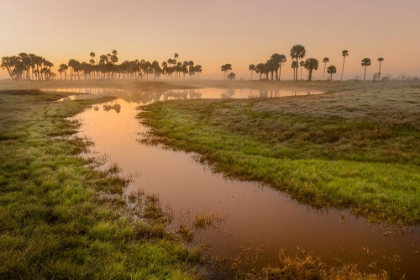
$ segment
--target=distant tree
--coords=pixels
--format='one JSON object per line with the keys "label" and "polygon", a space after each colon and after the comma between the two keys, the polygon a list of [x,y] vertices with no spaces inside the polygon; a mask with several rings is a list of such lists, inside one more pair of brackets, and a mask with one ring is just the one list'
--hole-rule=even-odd
{"label": "distant tree", "polygon": [[298,63],[297,61],[292,61],[291,66],[292,70],[293,68],[294,74],[294,80],[297,75],[298,68],[298,66],[299,68]]}
{"label": "distant tree", "polygon": [[364,81],[366,77],[366,70],[367,66],[370,66],[371,64],[371,59],[369,58],[364,58],[361,63],[361,66],[364,67],[365,67],[364,74]]}
{"label": "distant tree", "polygon": [[333,65],[329,66],[327,69],[327,73],[331,75],[330,78],[332,81],[332,75],[336,73],[337,71],[336,67]]}
{"label": "distant tree", "polygon": [[294,45],[291,49],[290,56],[291,54],[292,59],[296,59],[296,68],[295,75],[294,79],[297,80],[297,76],[299,64],[299,58],[304,58],[306,53],[306,50],[304,46],[297,44],[299,45]]}
{"label": "distant tree", "polygon": [[227,78],[230,80],[231,80],[235,79],[236,75],[236,74],[232,72],[228,74]]}
{"label": "distant tree", "polygon": [[[81,63],[78,61],[74,59],[70,59],[68,63],[68,66],[72,68],[73,70],[74,75],[76,75],[80,80],[80,73],[79,75],[80,67]],[[72,78],[73,74],[72,76],[71,74],[71,80]]]}
{"label": "distant tree", "polygon": [[287,60],[286,56],[282,54],[280,54],[279,57],[279,74],[277,78],[277,80],[279,80],[280,82],[281,76],[281,72],[282,66]]}
{"label": "distant tree", "polygon": [[199,75],[202,71],[202,66],[200,65],[196,65],[194,66],[194,70],[197,74],[198,72],[198,78],[199,80]]}
{"label": "distant tree", "polygon": [[250,72],[251,70],[251,80],[252,82],[252,77],[253,71],[257,70],[256,69],[256,66],[254,64],[250,64],[249,67]]}
{"label": "distant tree", "polygon": [[260,81],[262,77],[262,73],[263,75],[265,72],[265,65],[262,63],[260,63],[256,65],[256,69],[255,72],[260,75],[260,79],[259,77]]}
{"label": "distant tree", "polygon": [[276,75],[276,80],[279,80],[279,68],[281,72],[281,67],[284,62],[286,61],[286,57],[285,56],[281,54],[276,53],[271,56],[270,61],[272,61]]}
{"label": "distant tree", "polygon": [[310,81],[312,80],[312,76],[313,70],[317,70],[319,65],[319,63],[317,59],[313,58],[310,58],[306,60],[304,66],[309,72],[309,76],[308,80]]}
{"label": "distant tree", "polygon": [[112,66],[112,78],[114,78],[114,72],[116,64],[118,61],[118,59],[117,54],[118,54],[116,50],[113,50],[112,53],[111,57],[110,55],[110,59]]}
{"label": "distant tree", "polygon": [[17,62],[17,58],[14,56],[11,57],[7,56],[3,56],[2,59],[1,68],[6,68],[7,72],[8,70],[9,75],[12,80],[17,81],[18,79],[15,75],[15,69]]}
{"label": "distant tree", "polygon": [[325,77],[326,64],[329,63],[329,58],[328,57],[324,57],[323,61],[324,65],[324,70],[323,79],[324,81]]}
{"label": "distant tree", "polygon": [[[94,52],[90,52],[90,56],[93,60],[95,57],[95,53]],[[94,63],[93,62],[93,64],[94,64]]]}
{"label": "distant tree", "polygon": [[[95,65],[95,59],[94,61],[95,55],[95,53],[94,52],[90,52],[90,54],[91,60],[90,58],[89,62],[92,66]],[[94,67],[91,68],[94,69]],[[94,78],[96,78],[95,76]],[[94,73],[95,75],[95,72]]]}
{"label": "distant tree", "polygon": [[271,81],[275,80],[274,79],[274,72],[277,72],[279,67],[279,64],[272,58],[271,58],[267,61],[266,65],[267,75],[267,81],[268,79],[268,73],[271,73]]}
{"label": "distant tree", "polygon": [[231,64],[226,64],[221,66],[221,71],[224,72],[224,79],[226,74],[226,73],[230,71],[231,69],[232,71],[232,67]]}
{"label": "distant tree", "polygon": [[384,62],[384,58],[380,57],[379,59],[378,57],[379,65],[378,80],[379,81],[380,80],[381,72],[381,64],[383,60]]}
{"label": "distant tree", "polygon": [[343,75],[344,67],[345,63],[345,59],[347,55],[348,57],[348,50],[344,50],[342,51],[343,61],[342,71],[341,78],[342,81]]}
{"label": "distant tree", "polygon": [[303,61],[302,60],[299,64],[299,65],[301,68],[301,73],[300,78],[302,81],[302,71],[305,66],[305,62]]}

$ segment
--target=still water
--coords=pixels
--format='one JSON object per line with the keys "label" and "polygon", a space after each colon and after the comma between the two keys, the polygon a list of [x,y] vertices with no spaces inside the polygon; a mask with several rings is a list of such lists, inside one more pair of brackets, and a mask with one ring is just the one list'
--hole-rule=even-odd
{"label": "still water", "polygon": [[[121,97],[114,101],[93,107],[74,117],[82,123],[78,136],[87,138],[95,144],[91,149],[91,155],[98,156],[106,155],[108,161],[104,168],[113,163],[117,163],[122,169],[122,176],[134,175],[134,180],[128,187],[127,193],[141,189],[148,193],[158,194],[163,204],[168,204],[175,212],[175,217],[185,216],[186,212],[192,217],[198,213],[210,213],[225,217],[218,230],[209,229],[196,232],[193,242],[205,241],[211,245],[211,254],[218,256],[238,256],[243,247],[262,246],[265,253],[265,261],[274,263],[281,249],[293,255],[298,249],[311,252],[329,264],[342,264],[347,263],[358,264],[358,268],[369,271],[378,272],[384,269],[390,273],[391,278],[399,279],[405,274],[406,279],[420,279],[420,228],[402,229],[391,229],[381,225],[372,225],[362,218],[357,218],[348,211],[324,210],[317,210],[296,202],[280,192],[254,182],[245,182],[225,179],[221,174],[213,174],[209,168],[194,160],[195,155],[142,144],[140,141],[148,130],[136,118],[140,105],[158,100],[184,98],[175,95],[187,94],[188,99],[198,95],[202,98],[222,98],[229,90],[211,89],[187,91],[171,91],[156,93],[151,92],[99,91],[92,94],[104,94]],[[234,90],[231,97],[253,98],[261,92],[254,90]],[[287,92],[290,96],[295,93]]]}

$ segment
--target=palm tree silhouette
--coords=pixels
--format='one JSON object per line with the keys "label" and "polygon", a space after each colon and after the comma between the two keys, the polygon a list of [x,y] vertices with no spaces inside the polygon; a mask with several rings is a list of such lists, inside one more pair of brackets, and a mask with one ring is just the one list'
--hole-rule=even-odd
{"label": "palm tree silhouette", "polygon": [[200,65],[195,65],[194,68],[194,72],[197,72],[198,74],[198,80],[199,78],[199,73],[203,72],[202,71],[202,66]]}
{"label": "palm tree silhouette", "polygon": [[345,59],[347,55],[348,57],[348,50],[344,50],[342,52],[343,60],[343,64],[341,78],[342,81],[344,68],[345,63]]}
{"label": "palm tree silhouette", "polygon": [[232,71],[232,67],[231,64],[226,64],[221,66],[221,71],[224,72],[224,77],[225,79],[226,72],[230,71],[231,69]]}
{"label": "palm tree silhouette", "polygon": [[280,81],[281,77],[281,74],[282,66],[287,60],[286,56],[282,54],[280,54],[279,57],[279,74],[277,79]]}
{"label": "palm tree silhouette", "polygon": [[324,69],[323,80],[325,79],[325,74],[326,64],[329,63],[329,58],[328,57],[324,57],[323,61],[324,65]]}
{"label": "palm tree silhouette", "polygon": [[383,60],[384,62],[384,58],[380,57],[379,59],[378,57],[379,65],[378,80],[379,81],[380,80],[381,72],[381,64]]}
{"label": "palm tree silhouette", "polygon": [[364,74],[364,81],[366,77],[366,70],[367,66],[370,66],[371,64],[371,62],[370,58],[364,58],[361,63],[361,66],[364,67],[365,67]]}
{"label": "palm tree silhouette", "polygon": [[336,67],[333,65],[329,66],[327,69],[327,73],[331,75],[330,78],[332,81],[332,75],[336,73],[337,71]]}
{"label": "palm tree silhouette", "polygon": [[303,61],[302,60],[299,64],[299,65],[301,68],[301,73],[300,78],[302,81],[302,71],[305,66],[305,62]]}
{"label": "palm tree silhouette", "polygon": [[304,64],[305,70],[306,68],[309,72],[309,76],[308,80],[310,81],[312,80],[312,76],[313,70],[317,70],[318,68],[319,63],[317,59],[311,58],[308,58]]}
{"label": "palm tree silhouette", "polygon": [[227,78],[231,80],[235,79],[236,75],[236,74],[232,72],[228,74]]}
{"label": "palm tree silhouette", "polygon": [[297,80],[297,70],[299,66],[299,58],[304,58],[306,51],[304,46],[297,44],[299,45],[294,45],[291,49],[290,56],[291,54],[292,59],[296,59],[296,68],[295,75],[294,79]]}
{"label": "palm tree silhouette", "polygon": [[252,75],[254,70],[255,72],[256,66],[254,64],[250,64],[249,67],[250,72],[251,70],[251,82],[252,80]]}
{"label": "palm tree silhouette", "polygon": [[291,66],[292,70],[293,68],[294,74],[294,80],[297,75],[298,68],[298,66],[299,68],[298,63],[297,61],[292,61]]}
{"label": "palm tree silhouette", "polygon": [[280,72],[281,70],[281,65],[286,61],[286,57],[285,56],[281,54],[276,53],[272,55],[270,59],[273,63],[274,65],[274,69],[276,73],[276,80],[279,80],[279,75],[278,73],[280,68]]}

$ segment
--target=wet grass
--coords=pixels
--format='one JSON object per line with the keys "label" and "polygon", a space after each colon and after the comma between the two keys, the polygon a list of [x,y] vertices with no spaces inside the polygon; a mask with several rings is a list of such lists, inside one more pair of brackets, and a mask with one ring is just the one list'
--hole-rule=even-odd
{"label": "wet grass", "polygon": [[78,123],[66,120],[94,103],[105,102],[112,98],[63,102],[53,102],[65,95],[58,93],[43,93],[37,90],[9,90],[0,92],[0,279],[192,279],[199,277],[197,266],[199,255],[195,250],[187,250],[177,237],[167,232],[166,227],[169,219],[162,209],[157,196],[140,193],[131,195],[128,199],[124,199],[123,192],[128,180],[116,176],[119,166],[112,166],[107,172],[99,172],[85,165],[92,162],[77,155],[88,148],[88,142],[71,136],[78,130]]}
{"label": "wet grass", "polygon": [[139,118],[152,129],[145,141],[149,143],[162,143],[172,148],[199,153],[201,162],[210,164],[215,172],[222,172],[227,176],[238,179],[259,181],[287,193],[299,201],[317,207],[351,208],[356,215],[361,215],[373,222],[383,222],[400,225],[420,225],[420,219],[420,127],[420,99],[417,86],[390,83],[364,87],[318,96],[292,97],[275,99],[231,100],[193,100],[162,102],[155,103],[142,108]]}
{"label": "wet grass", "polygon": [[359,279],[386,280],[389,276],[386,271],[382,271],[374,273],[365,272],[361,272],[357,265],[349,264],[341,264],[337,266],[331,266],[324,263],[318,258],[311,253],[299,249],[293,254],[287,254],[283,250],[279,252],[277,263],[275,265],[259,268],[264,261],[263,251],[264,247],[255,247],[250,246],[241,248],[240,256],[233,258],[228,258],[224,257],[218,258],[213,258],[212,262],[214,267],[217,267],[218,274],[216,278],[225,279],[233,278],[234,279],[265,279],[273,280],[282,279],[300,279],[304,280],[308,279],[321,280]]}

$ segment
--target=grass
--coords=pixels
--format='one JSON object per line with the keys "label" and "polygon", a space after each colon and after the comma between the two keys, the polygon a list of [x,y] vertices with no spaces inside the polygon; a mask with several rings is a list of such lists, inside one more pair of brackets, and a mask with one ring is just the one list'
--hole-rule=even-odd
{"label": "grass", "polygon": [[[150,143],[162,143],[173,148],[201,154],[201,161],[210,164],[215,172],[222,172],[227,176],[239,179],[260,181],[286,193],[299,201],[317,207],[351,208],[355,214],[364,216],[373,222],[383,222],[400,225],[420,225],[420,144],[420,100],[418,85],[410,85],[391,83],[368,86],[364,82],[358,88],[339,86],[339,91],[319,96],[291,97],[275,99],[231,100],[195,100],[160,102],[143,107],[138,117],[152,129],[146,141]],[[346,91],[340,91],[344,87]]]}
{"label": "grass", "polygon": [[127,183],[126,179],[117,177],[118,167],[114,166],[106,172],[100,172],[86,165],[92,161],[76,156],[89,147],[85,140],[72,137],[78,128],[78,123],[66,120],[88,106],[112,99],[107,98],[61,102],[53,102],[65,95],[57,93],[43,93],[37,90],[0,90],[0,279],[194,279],[199,277],[198,265],[199,255],[195,250],[188,250],[178,238],[166,230],[167,219],[159,204],[158,197],[141,193],[130,196],[127,201],[123,196],[123,190]]}
{"label": "grass", "polygon": [[282,279],[300,279],[304,280],[308,279],[325,280],[358,279],[370,279],[368,280],[390,279],[386,271],[382,271],[375,273],[371,273],[361,272],[357,265],[347,264],[343,264],[339,266],[330,266],[324,263],[312,254],[298,248],[293,255],[286,254],[283,250],[280,251],[276,265],[265,267],[261,269],[256,269],[263,258],[262,253],[264,249],[257,247],[244,247],[239,257],[233,259],[225,258],[221,258],[213,260],[213,265],[218,268],[219,273],[218,278],[223,279],[233,278],[236,279],[267,279],[271,280]]}

